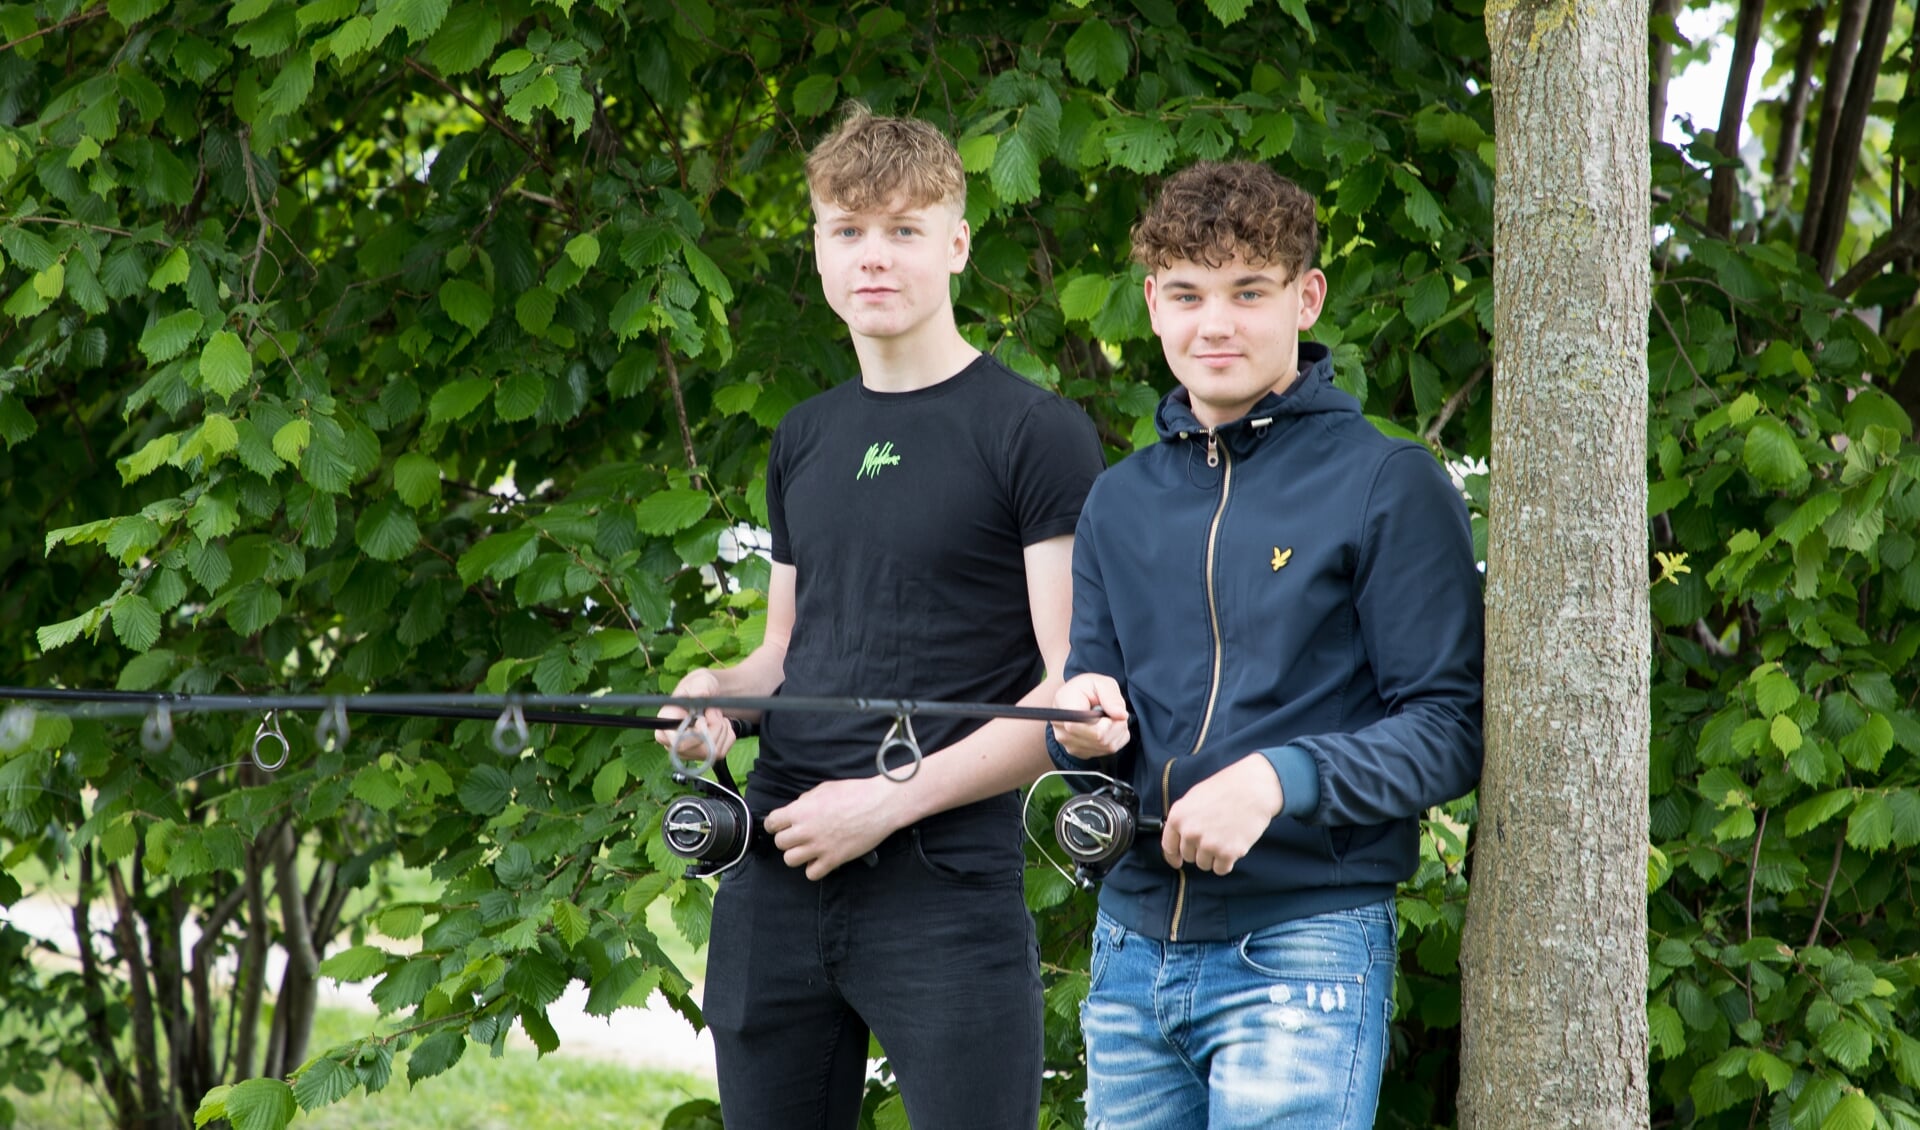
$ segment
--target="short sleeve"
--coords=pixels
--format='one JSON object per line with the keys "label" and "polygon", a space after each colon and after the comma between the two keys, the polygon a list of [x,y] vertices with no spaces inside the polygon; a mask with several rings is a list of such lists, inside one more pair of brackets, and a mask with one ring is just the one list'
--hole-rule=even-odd
{"label": "short sleeve", "polygon": [[1105,459],[1094,427],[1084,410],[1055,394],[1033,404],[1015,427],[1008,455],[1008,484],[1023,547],[1074,532],[1080,511],[1095,478],[1105,469]]}
{"label": "short sleeve", "polygon": [[783,441],[786,431],[784,425],[777,427],[770,443],[766,472],[766,503],[771,544],[771,555],[774,563],[793,566],[794,562],[789,542],[784,505],[784,480],[786,472],[784,454],[786,445]]}

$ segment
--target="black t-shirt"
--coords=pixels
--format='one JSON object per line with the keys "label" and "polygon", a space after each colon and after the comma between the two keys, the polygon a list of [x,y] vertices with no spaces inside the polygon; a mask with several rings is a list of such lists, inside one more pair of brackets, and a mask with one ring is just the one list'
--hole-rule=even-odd
{"label": "black t-shirt", "polygon": [[[766,478],[774,561],[795,566],[797,607],[780,694],[1013,703],[1040,681],[1044,669],[1031,626],[1023,547],[1074,531],[1083,500],[1105,462],[1092,423],[1077,406],[1028,382],[985,355],[945,382],[910,392],[883,394],[853,380],[802,403],[787,413],[772,442]],[[752,787],[758,810],[776,807],[822,781],[874,775],[874,756],[892,720],[871,716],[775,710],[766,713]],[[1017,811],[1011,794],[922,824],[923,839],[978,843],[1003,840]],[[973,732],[982,720],[916,717],[913,725],[922,749],[930,754]]]}

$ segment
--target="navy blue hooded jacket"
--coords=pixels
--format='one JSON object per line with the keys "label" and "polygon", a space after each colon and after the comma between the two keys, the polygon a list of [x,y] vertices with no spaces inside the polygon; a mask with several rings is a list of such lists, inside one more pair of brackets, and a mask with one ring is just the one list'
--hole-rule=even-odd
{"label": "navy blue hooded jacket", "polygon": [[1417,867],[1419,814],[1474,787],[1482,761],[1483,600],[1464,503],[1431,453],[1416,443],[1386,438],[1364,418],[1355,399],[1334,387],[1327,347],[1302,342],[1299,379],[1283,394],[1268,394],[1245,417],[1209,431],[1195,419],[1184,388],[1164,397],[1156,416],[1162,442],[1132,455],[1096,480],[1079,520],[1074,551],[1072,648],[1065,675],[1100,672],[1118,680],[1129,708],[1132,742],[1115,757],[1079,761],[1048,737],[1050,752],[1061,769],[1095,769],[1126,780],[1140,793],[1143,810],[1161,815],[1193,785],[1256,751],[1270,759],[1283,785],[1283,811],[1229,875],[1167,867],[1154,836],[1145,836],[1105,879],[1100,906],[1129,928],[1163,940],[1222,940],[1283,921],[1385,899]]}

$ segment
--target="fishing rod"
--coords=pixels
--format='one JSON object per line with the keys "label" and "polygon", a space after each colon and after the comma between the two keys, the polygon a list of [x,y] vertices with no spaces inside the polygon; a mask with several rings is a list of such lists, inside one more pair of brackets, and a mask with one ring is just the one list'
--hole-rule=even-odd
{"label": "fishing rod", "polygon": [[[1038,721],[1093,721],[1103,716],[1094,711],[1075,711],[1010,704],[854,697],[784,696],[684,696],[610,693],[585,695],[424,693],[420,694],[201,694],[0,686],[0,701],[59,703],[70,713],[86,716],[147,716],[141,738],[148,749],[157,752],[171,746],[173,714],[220,712],[266,714],[255,742],[256,765],[270,772],[284,766],[287,746],[274,716],[281,711],[321,711],[315,739],[324,749],[346,740],[349,714],[495,720],[494,747],[505,756],[521,752],[529,742],[528,724],[545,724],[658,729],[684,727],[682,718],[613,714],[606,711],[680,708],[695,716],[709,709],[863,714],[893,717],[894,722],[875,757],[881,774],[897,782],[912,778],[923,757],[910,723],[913,717],[1007,718]],[[21,745],[20,725],[31,723],[14,709],[0,723],[0,745]],[[270,764],[259,756],[262,741],[279,741],[282,757]],[[887,756],[900,749],[912,759],[898,772],[888,766]],[[676,742],[668,748],[676,769],[686,769]]]}

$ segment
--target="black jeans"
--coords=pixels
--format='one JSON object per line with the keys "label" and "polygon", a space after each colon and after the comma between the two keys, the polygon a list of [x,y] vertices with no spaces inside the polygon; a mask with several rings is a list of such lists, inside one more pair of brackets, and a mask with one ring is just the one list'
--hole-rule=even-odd
{"label": "black jeans", "polygon": [[1037,1123],[1043,1050],[1043,1006],[1033,922],[1025,906],[1019,870],[983,875],[956,871],[924,851],[914,829],[883,842],[874,863],[855,860],[816,883],[784,863],[769,845],[723,877],[716,895],[703,1010],[715,1042],[723,1117],[729,1130],[851,1130],[857,1123],[866,1074],[869,1030],[890,1059],[914,1130],[1031,1130]]}

